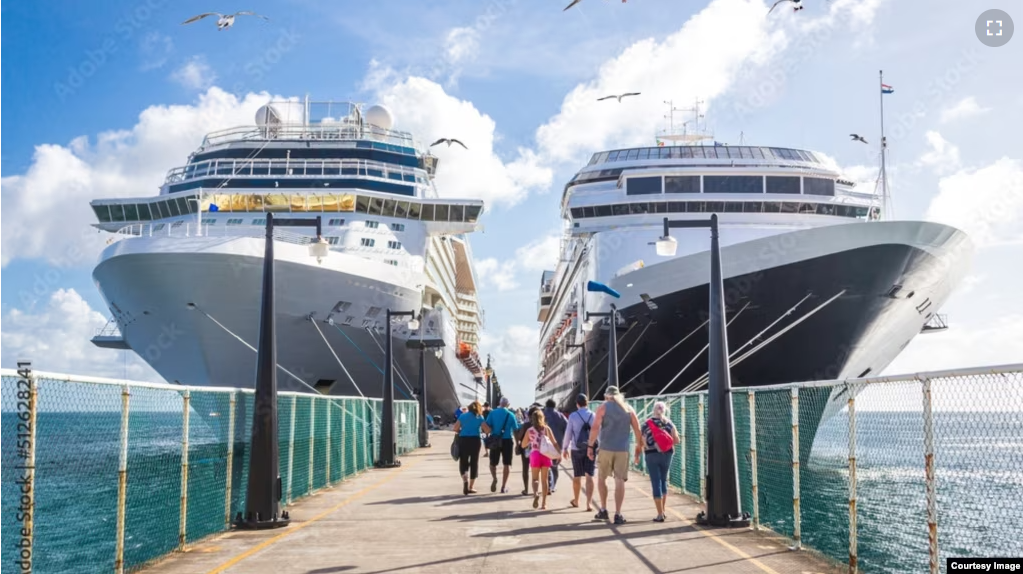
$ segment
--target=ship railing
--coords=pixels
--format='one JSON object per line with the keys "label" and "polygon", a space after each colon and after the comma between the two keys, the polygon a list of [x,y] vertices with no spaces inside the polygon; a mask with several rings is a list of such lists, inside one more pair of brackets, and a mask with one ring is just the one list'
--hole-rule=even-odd
{"label": "ship railing", "polygon": [[[5,428],[2,467],[3,480],[18,484],[20,510],[2,523],[2,538],[18,544],[18,555],[31,557],[32,572],[82,572],[82,562],[108,565],[113,572],[132,572],[172,551],[185,551],[206,538],[228,531],[236,514],[244,510],[246,477],[254,400],[253,389],[174,385],[33,371],[28,366],[23,370],[1,369]],[[382,400],[355,396],[327,396],[317,393],[278,392],[281,502],[282,507],[371,469],[379,457]],[[418,403],[396,399],[394,413],[398,454],[418,448]],[[75,512],[77,508],[110,508],[110,512]],[[74,552],[41,551],[59,546],[82,550]],[[15,422],[25,430],[14,439]],[[153,352],[165,352],[167,348],[153,344]],[[32,528],[45,524],[65,527]],[[129,504],[129,493],[137,494]]]}
{"label": "ship railing", "polygon": [[289,178],[302,179],[332,177],[351,177],[411,183],[428,184],[429,180],[421,169],[373,160],[355,159],[235,159],[216,158],[173,168],[167,173],[164,184],[173,184],[195,179],[215,177],[220,178]]}
{"label": "ship railing", "polygon": [[198,151],[205,151],[211,147],[239,141],[264,141],[268,140],[285,141],[293,140],[300,141],[361,141],[368,140],[405,147],[416,148],[416,143],[410,133],[385,129],[369,124],[340,123],[302,124],[283,124],[268,126],[241,126],[212,132],[206,135]]}
{"label": "ship railing", "polygon": [[111,317],[103,327],[95,329],[94,334],[95,337],[120,337],[122,336],[118,322],[114,317]]}
{"label": "ship railing", "polygon": [[[901,375],[735,388],[731,390],[741,510],[749,513],[754,528],[770,530],[791,540],[793,549],[807,548],[846,565],[849,572],[943,572],[948,557],[1019,556],[1023,551],[1018,532],[1023,531],[1023,512],[1000,512],[997,519],[976,510],[1023,499],[1023,363]],[[667,417],[675,422],[681,439],[668,474],[671,488],[702,501],[706,499],[708,392],[687,393],[626,399],[643,421],[659,401],[667,404]],[[645,473],[645,460],[633,468]]]}

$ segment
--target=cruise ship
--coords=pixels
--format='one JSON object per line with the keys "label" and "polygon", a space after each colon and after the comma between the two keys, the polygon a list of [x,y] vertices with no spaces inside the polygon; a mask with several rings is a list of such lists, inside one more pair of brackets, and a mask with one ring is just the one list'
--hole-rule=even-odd
{"label": "cruise ship", "polygon": [[[628,396],[650,396],[704,390],[708,381],[708,284],[710,272],[710,230],[705,228],[671,229],[678,246],[675,256],[658,257],[654,243],[663,235],[663,220],[705,219],[718,214],[732,386],[757,386],[825,379],[866,377],[880,374],[916,335],[948,327],[944,316],[936,314],[967,270],[973,249],[969,238],[959,229],[931,222],[889,220],[882,211],[887,193],[860,191],[817,152],[780,147],[704,145],[691,133],[681,144],[600,151],[565,185],[561,204],[564,232],[559,262],[540,277],[537,318],[541,324],[537,400],[553,399],[568,410],[587,376],[591,393],[600,398],[608,378],[609,318],[586,322],[586,312],[606,313],[616,305],[620,388]],[[586,289],[589,281],[605,284],[621,296]],[[826,403],[832,413],[846,402],[836,394]],[[820,409],[814,416],[830,416]]]}
{"label": "cruise ship", "polygon": [[279,227],[274,230],[278,389],[350,396],[381,397],[383,385],[386,310],[414,312],[419,320],[392,324],[396,399],[413,398],[417,392],[421,353],[425,356],[428,412],[442,417],[481,395],[485,374],[477,347],[483,316],[476,297],[477,283],[468,235],[477,229],[484,206],[481,200],[440,199],[433,182],[439,160],[407,133],[392,129],[393,116],[385,107],[303,100],[270,101],[256,112],[255,124],[209,133],[183,166],[171,168],[156,197],[101,199],[91,201],[99,229],[112,233],[92,275],[111,312],[110,323],[92,340],[97,346],[133,350],[168,381],[184,384],[253,388],[261,306],[266,217],[321,218],[323,239],[330,245],[325,257],[312,257],[313,227]]}

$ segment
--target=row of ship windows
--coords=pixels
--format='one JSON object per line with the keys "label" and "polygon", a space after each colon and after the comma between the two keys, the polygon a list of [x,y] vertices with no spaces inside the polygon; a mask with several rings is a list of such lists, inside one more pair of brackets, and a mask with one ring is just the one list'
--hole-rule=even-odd
{"label": "row of ship windows", "polygon": [[867,218],[871,213],[871,207],[821,203],[791,202],[720,202],[705,202],[701,201],[673,202],[663,202],[614,204],[571,208],[572,219],[629,215],[641,215],[659,213],[785,213],[814,214],[856,218]]}
{"label": "row of ship windows", "polygon": [[655,147],[619,150],[594,154],[589,163],[591,165],[609,162],[654,159],[686,159],[691,158],[704,159],[752,159],[775,160],[792,160],[819,163],[813,153],[805,151],[785,148],[755,147],[745,146],[659,146]]}
{"label": "row of ship windows", "polygon": [[669,193],[746,194],[800,194],[826,196],[835,196],[835,180],[827,178],[791,176],[736,176],[695,175],[691,176],[675,176],[629,177],[626,181],[626,195],[639,195]]}
{"label": "row of ship windows", "polygon": [[[345,223],[345,219],[333,218],[328,220],[327,227],[342,227]],[[230,218],[226,220],[226,225],[231,226],[239,226],[244,224],[243,218]],[[405,232],[405,224],[392,223],[389,228],[395,232]],[[364,227],[371,229],[379,229],[379,222],[370,220],[364,222]],[[263,226],[267,223],[265,218],[256,218],[251,220],[251,225],[256,226]],[[216,224],[218,220],[214,218],[208,218],[203,220],[202,224],[208,226]],[[153,230],[163,230],[163,224],[158,224]],[[174,222],[173,227],[180,227],[183,222]]]}
{"label": "row of ship windows", "polygon": [[476,223],[482,211],[482,205],[460,205],[423,203],[350,194],[268,194],[250,193],[246,194],[204,194],[200,199],[197,195],[125,204],[96,204],[92,206],[99,223],[149,221],[196,213],[201,200],[201,211],[232,212],[279,212],[288,213],[352,212],[414,220]]}

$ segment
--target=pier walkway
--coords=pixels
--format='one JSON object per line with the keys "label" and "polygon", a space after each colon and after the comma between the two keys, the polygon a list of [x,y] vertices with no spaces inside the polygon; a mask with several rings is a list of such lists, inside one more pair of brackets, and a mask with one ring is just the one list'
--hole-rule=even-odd
{"label": "pier walkway", "polygon": [[624,511],[630,522],[620,527],[593,520],[593,512],[570,508],[571,479],[563,473],[558,492],[548,499],[549,511],[533,511],[530,497],[521,496],[521,475],[517,456],[509,483],[512,494],[490,494],[490,475],[483,459],[477,495],[463,496],[456,463],[448,455],[451,433],[439,432],[432,435],[433,448],[414,451],[401,457],[401,468],[370,471],[308,497],[291,506],[292,525],[279,530],[229,532],[194,545],[141,571],[147,574],[293,573],[312,574],[356,573],[451,572],[519,573],[541,571],[545,574],[588,572],[639,573],[815,573],[838,572],[846,569],[805,551],[788,551],[788,541],[761,531],[702,529],[690,522],[702,507],[683,496],[671,494],[668,523],[658,524],[650,520],[654,515],[648,479],[639,473],[631,473]]}

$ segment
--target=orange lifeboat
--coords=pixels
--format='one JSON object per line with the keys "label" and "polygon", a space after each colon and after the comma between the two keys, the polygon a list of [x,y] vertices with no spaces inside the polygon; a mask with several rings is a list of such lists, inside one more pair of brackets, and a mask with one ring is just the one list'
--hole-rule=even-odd
{"label": "orange lifeboat", "polygon": [[470,344],[463,342],[459,342],[458,345],[457,357],[460,359],[467,359],[472,355],[473,351],[472,347]]}

